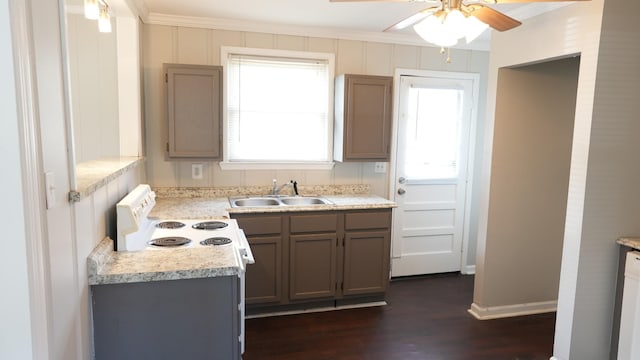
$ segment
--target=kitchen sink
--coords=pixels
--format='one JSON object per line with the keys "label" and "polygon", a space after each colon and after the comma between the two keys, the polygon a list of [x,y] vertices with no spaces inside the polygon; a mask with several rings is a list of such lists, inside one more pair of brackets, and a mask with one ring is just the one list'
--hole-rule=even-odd
{"label": "kitchen sink", "polygon": [[328,204],[328,200],[323,198],[315,197],[290,197],[286,198],[279,199],[285,205],[321,205]]}
{"label": "kitchen sink", "polygon": [[277,206],[281,204],[278,200],[271,198],[244,198],[242,199],[238,199],[232,200],[232,206],[241,207],[256,207],[273,206]]}
{"label": "kitchen sink", "polygon": [[278,196],[270,197],[261,196],[259,197],[251,197],[231,198],[229,199],[232,207],[263,207],[286,206],[304,206],[321,205],[332,204],[330,201],[322,197],[310,196],[296,196],[276,197]]}

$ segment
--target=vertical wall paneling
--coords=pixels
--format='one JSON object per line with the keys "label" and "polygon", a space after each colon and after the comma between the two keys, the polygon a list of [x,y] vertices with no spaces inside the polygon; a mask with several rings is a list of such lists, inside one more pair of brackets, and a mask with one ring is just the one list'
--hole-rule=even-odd
{"label": "vertical wall paneling", "polygon": [[[371,185],[372,193],[382,196],[388,196],[389,173],[384,174],[374,173],[372,164],[360,163],[336,163],[332,170],[285,171],[229,170],[222,171],[216,162],[203,162],[205,173],[204,180],[191,180],[191,162],[165,162],[163,145],[161,139],[164,124],[162,83],[157,70],[166,62],[182,59],[210,61],[198,54],[204,50],[195,48],[194,44],[202,40],[186,39],[186,34],[192,34],[194,38],[207,39],[207,49],[213,65],[219,65],[220,46],[238,46],[328,52],[336,54],[336,74],[345,73],[383,75],[392,75],[396,68],[439,70],[455,70],[480,74],[481,101],[483,101],[487,78],[488,52],[461,50],[453,52],[453,65],[447,63],[438,48],[386,44],[359,41],[220,30],[207,30],[191,29],[185,32],[182,28],[153,25],[145,25],[144,57],[145,61],[145,99],[147,106],[146,122],[148,143],[147,150],[148,156],[147,165],[149,182],[153,186],[231,186],[268,185],[274,177],[281,183],[291,177],[305,185],[366,183]],[[473,236],[467,263],[473,265],[475,258]],[[482,129],[484,121],[484,109],[481,104],[478,115],[478,126]],[[481,164],[482,152],[478,151],[476,164]],[[482,144],[482,137],[475,142]],[[181,43],[187,41],[187,46]]]}
{"label": "vertical wall paneling", "polygon": [[166,26],[145,26],[144,32],[144,77],[145,87],[144,91],[145,97],[145,124],[147,144],[147,160],[146,165],[149,179],[154,179],[154,186],[177,186],[177,178],[174,168],[174,163],[164,160],[167,137],[165,127],[165,105],[163,85],[164,77],[162,71],[162,64],[176,62],[174,46],[174,28]]}
{"label": "vertical wall paneling", "polygon": [[[394,68],[417,69],[418,67],[419,48],[415,46],[399,45],[394,45],[392,51],[392,63]],[[484,67],[488,69],[488,66]]]}
{"label": "vertical wall paneling", "polygon": [[271,34],[258,33],[252,32],[246,32],[245,35],[245,42],[244,46],[251,48],[269,48],[271,49],[275,47],[275,35]]}
{"label": "vertical wall paneling", "polygon": [[364,68],[366,74],[389,76],[393,76],[394,70],[392,64],[393,46],[394,45],[368,42],[365,45],[365,56],[364,60],[365,64]]}
{"label": "vertical wall paneling", "polygon": [[364,42],[349,40],[338,40],[338,45],[336,63],[336,75],[349,73],[356,74],[364,74],[365,72],[364,66],[365,46]]}
{"label": "vertical wall paneling", "polygon": [[280,35],[275,35],[275,49],[287,50],[300,51],[305,51],[307,47],[307,38],[298,36]]}
{"label": "vertical wall paneling", "polygon": [[194,28],[177,27],[177,62],[183,64],[189,64],[208,65],[208,49],[207,34],[208,30],[204,29]]}

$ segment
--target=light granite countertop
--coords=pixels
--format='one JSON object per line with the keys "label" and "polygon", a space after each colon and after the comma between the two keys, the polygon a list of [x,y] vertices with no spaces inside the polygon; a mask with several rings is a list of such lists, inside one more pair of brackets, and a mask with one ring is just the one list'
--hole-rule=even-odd
{"label": "light granite countertop", "polygon": [[113,240],[105,237],[96,247],[88,257],[88,278],[90,285],[143,282],[200,278],[239,275],[240,261],[232,246],[198,247],[188,248],[151,250],[130,252],[113,252]]}
{"label": "light granite countertop", "polygon": [[75,165],[76,185],[77,189],[70,191],[69,195],[69,201],[74,202],[78,202],[123,174],[137,167],[146,160],[141,157],[116,157],[114,158],[107,158],[80,163]]}
{"label": "light granite countertop", "polygon": [[156,204],[149,216],[161,219],[220,219],[229,218],[229,214],[285,212],[380,209],[397,207],[394,202],[378,196],[369,194],[370,186],[365,184],[345,185],[298,185],[300,196],[321,196],[330,201],[332,204],[316,205],[310,205],[255,207],[231,207],[228,197],[242,197],[261,196],[270,192],[271,188],[267,186],[232,187],[220,188],[153,188],[157,196]]}
{"label": "light granite countertop", "polygon": [[384,209],[396,207],[396,203],[378,196],[358,194],[354,195],[328,195],[322,196],[332,204],[311,205],[270,206],[260,207],[231,207],[227,198],[194,198],[190,197],[156,198],[156,204],[150,214],[151,217],[168,220],[169,219],[228,219],[230,214],[257,213],[270,213],[293,212],[351,210],[376,209]]}
{"label": "light granite countertop", "polygon": [[616,242],[621,245],[626,246],[632,248],[636,250],[640,250],[640,238],[636,237],[622,237],[624,238],[619,238]]}
{"label": "light granite countertop", "polygon": [[[96,247],[88,258],[88,268],[89,284],[93,285],[171,280],[237,275],[240,264],[236,254],[231,247],[201,247],[151,250],[132,252],[113,252],[113,240],[105,238]],[[394,208],[396,203],[378,196],[365,194],[369,190],[367,186],[357,185],[355,186],[324,187],[316,186],[307,188],[305,194],[329,193],[322,196],[332,203],[324,205],[257,207],[232,208],[227,196],[249,196],[256,193],[264,193],[265,189],[261,188],[257,189],[216,189],[162,188],[157,191],[156,205],[148,216],[164,220],[177,219],[228,219],[230,214],[247,213],[354,210]]]}

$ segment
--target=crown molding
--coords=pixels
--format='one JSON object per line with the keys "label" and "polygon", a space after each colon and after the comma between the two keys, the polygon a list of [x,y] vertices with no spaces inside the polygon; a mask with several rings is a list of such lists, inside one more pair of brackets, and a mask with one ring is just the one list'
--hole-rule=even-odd
{"label": "crown molding", "polygon": [[[316,27],[262,22],[228,19],[171,15],[153,12],[141,17],[145,24],[188,27],[221,30],[264,33],[297,36],[326,38],[395,44],[428,47],[435,47],[421,39],[417,34],[405,33],[392,33],[361,31],[352,29],[340,28]],[[472,43],[454,47],[460,49],[489,51],[489,42],[478,39]]]}

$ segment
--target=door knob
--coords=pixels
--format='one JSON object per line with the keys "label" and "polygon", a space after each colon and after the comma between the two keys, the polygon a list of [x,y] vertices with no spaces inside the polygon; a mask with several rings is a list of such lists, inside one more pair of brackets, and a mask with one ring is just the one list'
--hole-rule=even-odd
{"label": "door knob", "polygon": [[398,194],[400,195],[404,195],[406,192],[406,190],[402,188],[399,188],[397,191]]}
{"label": "door knob", "polygon": [[402,184],[406,183],[407,179],[404,177],[400,177],[398,180],[399,183]]}

